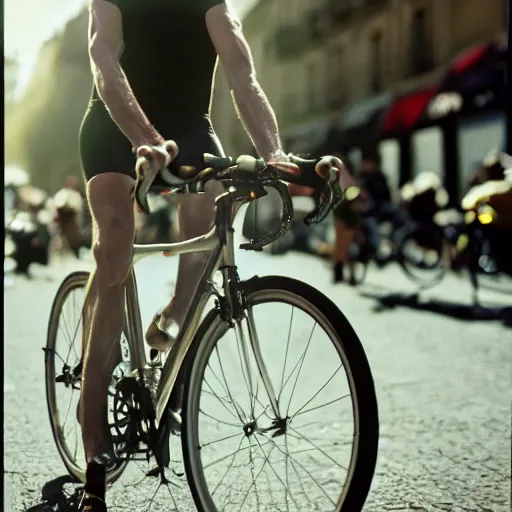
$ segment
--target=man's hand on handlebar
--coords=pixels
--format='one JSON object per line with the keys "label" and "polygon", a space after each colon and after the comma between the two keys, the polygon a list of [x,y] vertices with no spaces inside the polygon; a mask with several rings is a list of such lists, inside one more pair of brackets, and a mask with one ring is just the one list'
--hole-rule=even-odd
{"label": "man's hand on handlebar", "polygon": [[[172,140],[168,140],[158,145],[144,145],[137,148],[136,153],[137,158],[136,165],[136,182],[134,192],[134,196],[139,212],[150,214],[149,206],[147,199],[147,194],[156,176],[161,173],[165,180],[170,174],[167,168],[172,161],[177,157],[179,150],[176,142]],[[172,177],[170,178],[176,180],[175,184],[180,182]]]}
{"label": "man's hand on handlebar", "polygon": [[136,167],[137,175],[144,174],[153,168],[155,175],[162,169],[170,164],[177,156],[179,151],[176,142],[172,140],[168,140],[159,145],[144,145],[137,148],[136,151],[137,160]]}
{"label": "man's hand on handlebar", "polygon": [[169,188],[177,192],[190,191],[189,185],[196,185],[196,191],[204,190],[205,183],[210,180],[218,180],[244,187],[255,187],[251,194],[253,198],[256,189],[270,186],[279,189],[282,198],[286,203],[288,209],[292,209],[290,195],[316,195],[321,199],[317,207],[305,220],[307,224],[323,220],[328,213],[339,204],[343,197],[343,189],[346,185],[348,175],[341,160],[334,156],[325,156],[319,159],[304,159],[291,154],[287,155],[281,154],[273,156],[268,162],[244,154],[236,159],[204,154],[205,169],[198,173],[194,178],[187,180],[171,175],[167,167],[178,151],[177,145],[172,140],[158,146],[144,146],[137,149],[137,179],[134,194],[139,210],[145,213],[150,213],[146,196],[157,174],[161,175],[164,180],[169,184]]}
{"label": "man's hand on handlebar", "polygon": [[[341,178],[348,174],[345,167],[340,159],[330,154],[319,159],[314,168],[314,172],[321,178],[326,181],[328,180],[330,169],[335,168]],[[290,173],[299,176],[300,176],[302,172],[308,172],[308,169],[299,167],[301,163],[309,163],[312,161],[302,161],[292,155],[286,155],[284,153],[272,158],[269,162],[269,164],[281,167],[287,163],[295,161],[296,171]],[[316,192],[315,188],[292,182],[287,182],[287,185],[292,196],[308,196],[312,195]],[[346,185],[342,182],[346,180],[341,179],[342,185]]]}

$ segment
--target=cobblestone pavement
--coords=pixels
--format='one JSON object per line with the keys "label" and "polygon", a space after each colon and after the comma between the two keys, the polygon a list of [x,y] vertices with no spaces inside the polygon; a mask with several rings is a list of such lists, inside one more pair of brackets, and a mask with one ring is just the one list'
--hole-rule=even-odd
{"label": "cobblestone pavement", "polygon": [[[465,322],[433,313],[400,308],[374,313],[375,301],[362,296],[357,290],[342,285],[332,286],[330,269],[322,261],[296,254],[275,257],[242,253],[238,260],[242,276],[280,274],[299,278],[317,287],[334,300],[353,325],[363,344],[371,365],[378,396],[380,420],[379,464],[364,512],[381,512],[391,510],[409,510],[465,512],[507,512],[511,510],[510,494],[512,337],[510,330],[498,322]],[[6,496],[5,512],[19,512],[38,504],[43,484],[65,473],[52,437],[46,408],[43,351],[51,302],[62,278],[72,269],[91,268],[90,259],[81,262],[66,259],[57,261],[50,268],[35,268],[34,280],[17,279],[5,291],[5,423],[4,427]],[[168,296],[176,267],[176,259],[153,256],[137,264],[143,319],[145,325]],[[155,480],[146,480],[138,486],[132,486],[143,476],[138,466],[133,463],[108,494],[112,511],[145,511],[157,486]],[[398,268],[391,267],[381,271],[370,270],[364,290],[413,290]],[[450,276],[426,295],[462,302],[470,297],[469,283],[460,278]],[[195,510],[185,479],[179,488],[172,491],[180,511]],[[504,300],[502,296],[489,292],[482,296],[488,301]],[[171,500],[166,507],[156,506],[150,510],[175,510]],[[173,459],[178,460],[180,451],[175,437]]]}

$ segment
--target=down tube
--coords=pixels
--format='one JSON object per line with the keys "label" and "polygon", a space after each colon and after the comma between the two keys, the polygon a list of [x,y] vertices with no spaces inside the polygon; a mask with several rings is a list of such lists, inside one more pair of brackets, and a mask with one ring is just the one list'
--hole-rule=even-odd
{"label": "down tube", "polygon": [[142,323],[138,295],[137,286],[134,268],[132,265],[126,284],[125,298],[128,315],[128,326],[129,342],[132,366],[132,369],[140,369],[144,367],[146,363],[146,357],[144,347]]}
{"label": "down tube", "polygon": [[222,256],[222,246],[218,245],[211,255],[203,270],[195,290],[192,301],[188,309],[184,322],[187,327],[179,333],[176,341],[170,351],[163,368],[161,381],[157,393],[156,402],[156,420],[159,423],[165,409],[181,366],[185,360],[187,354],[202,317],[204,310],[211,295],[209,288],[208,281],[213,275],[219,266]]}

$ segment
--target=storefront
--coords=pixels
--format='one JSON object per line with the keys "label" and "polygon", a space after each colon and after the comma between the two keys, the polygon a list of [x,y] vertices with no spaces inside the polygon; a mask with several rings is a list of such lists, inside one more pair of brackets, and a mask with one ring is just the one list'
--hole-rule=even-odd
{"label": "storefront", "polygon": [[433,171],[441,177],[450,195],[452,204],[457,204],[466,190],[469,177],[488,152],[494,147],[504,150],[505,134],[505,111],[504,50],[492,43],[471,48],[453,61],[440,83],[396,99],[384,114],[381,126],[379,147],[383,169],[389,167],[388,174],[399,174],[401,184],[423,171]]}
{"label": "storefront", "polygon": [[388,106],[392,100],[392,94],[387,91],[351,106],[340,116],[338,123],[338,128],[340,132],[340,151],[347,155],[354,167],[358,168],[363,158],[375,158],[379,155],[376,150],[379,136],[378,125],[378,121],[382,113]]}
{"label": "storefront", "polygon": [[398,201],[398,192],[401,185],[423,170],[430,170],[444,177],[444,165],[439,156],[440,146],[439,140],[440,136],[435,127],[429,127],[413,132],[426,106],[435,94],[435,87],[431,86],[424,89],[418,90],[397,98],[382,115],[380,126],[380,140],[377,145],[381,161],[381,167],[388,179],[389,184],[392,189],[394,201]]}
{"label": "storefront", "polygon": [[454,168],[450,170],[449,178],[450,192],[459,201],[467,190],[469,178],[481,164],[485,156],[494,148],[501,150],[505,149],[506,118],[505,113],[505,49],[493,43],[488,43],[471,48],[455,59],[451,65],[448,72],[439,85],[437,93],[428,104],[421,121],[430,124],[435,123],[443,129],[443,139],[448,146],[442,149],[447,161],[451,161]]}

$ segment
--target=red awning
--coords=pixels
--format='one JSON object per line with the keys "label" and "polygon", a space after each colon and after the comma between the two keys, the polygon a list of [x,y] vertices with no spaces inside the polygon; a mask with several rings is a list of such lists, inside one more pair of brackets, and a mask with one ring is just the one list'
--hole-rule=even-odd
{"label": "red awning", "polygon": [[409,132],[419,120],[424,110],[436,92],[436,88],[433,86],[406,95],[395,100],[383,115],[383,120],[381,128],[381,137],[395,136]]}
{"label": "red awning", "polygon": [[480,62],[486,54],[494,45],[491,42],[474,46],[470,48],[455,58],[450,65],[450,72],[454,74],[461,74],[467,71]]}

